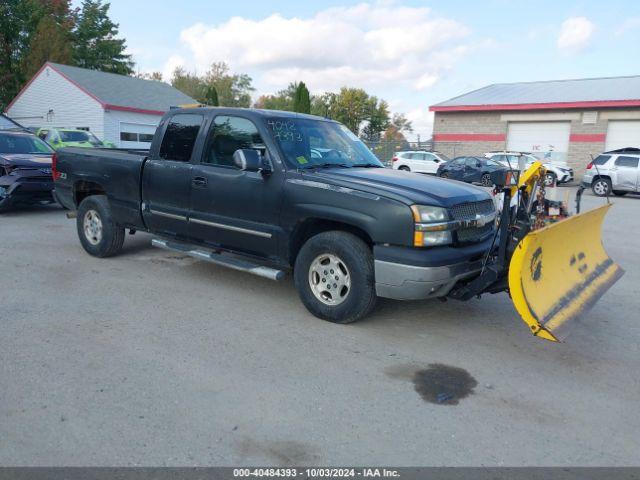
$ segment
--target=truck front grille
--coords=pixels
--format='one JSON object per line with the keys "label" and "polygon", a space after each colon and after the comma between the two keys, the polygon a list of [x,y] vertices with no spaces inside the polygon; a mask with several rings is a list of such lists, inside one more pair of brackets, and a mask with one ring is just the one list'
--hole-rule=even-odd
{"label": "truck front grille", "polygon": [[451,207],[450,212],[454,220],[474,220],[477,214],[488,214],[495,211],[495,205],[493,200],[483,200],[485,201],[464,203]]}
{"label": "truck front grille", "polygon": [[[494,213],[496,209],[494,201],[490,199],[478,202],[472,202],[456,205],[450,208],[450,213],[455,221],[472,221],[476,219],[478,215],[485,215]],[[457,238],[457,243],[472,243],[481,241],[490,236],[493,232],[496,224],[492,221],[486,224],[478,226],[461,227],[456,230]]]}

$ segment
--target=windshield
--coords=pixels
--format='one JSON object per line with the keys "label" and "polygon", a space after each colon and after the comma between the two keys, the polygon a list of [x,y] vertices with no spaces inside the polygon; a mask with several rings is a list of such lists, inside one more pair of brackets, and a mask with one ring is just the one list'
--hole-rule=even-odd
{"label": "windshield", "polygon": [[54,152],[47,144],[35,136],[27,135],[0,134],[0,154],[50,154]]}
{"label": "windshield", "polygon": [[102,143],[96,136],[89,132],[81,131],[60,131],[60,137],[62,142],[88,142],[95,145],[101,145]]}
{"label": "windshield", "polygon": [[381,163],[369,149],[351,132],[341,124],[327,121],[307,119],[285,118],[272,118],[267,120],[267,126],[274,136],[289,165],[294,167],[303,169],[323,167],[384,167]]}

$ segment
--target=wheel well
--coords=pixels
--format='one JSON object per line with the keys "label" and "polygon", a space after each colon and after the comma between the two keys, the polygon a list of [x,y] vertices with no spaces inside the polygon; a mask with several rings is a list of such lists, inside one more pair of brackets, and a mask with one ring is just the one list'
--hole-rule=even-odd
{"label": "wheel well", "polygon": [[85,181],[78,181],[74,186],[74,200],[76,207],[81,203],[83,199],[89,196],[96,195],[104,195],[107,193],[102,186],[97,183],[93,182]]}
{"label": "wheel well", "polygon": [[597,180],[600,179],[605,179],[610,181],[611,183],[611,179],[609,176],[605,175],[595,175],[592,180],[592,183]]}
{"label": "wheel well", "polygon": [[300,249],[308,239],[320,233],[327,231],[343,231],[348,232],[356,236],[362,240],[371,248],[373,247],[373,242],[369,235],[363,230],[352,225],[340,222],[322,219],[310,218],[299,223],[294,229],[289,245],[289,260],[291,265],[293,265]]}

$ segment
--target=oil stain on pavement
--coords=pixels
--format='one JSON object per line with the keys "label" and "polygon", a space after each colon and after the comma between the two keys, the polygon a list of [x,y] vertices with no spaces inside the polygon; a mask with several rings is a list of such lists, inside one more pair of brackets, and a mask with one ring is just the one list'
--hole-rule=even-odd
{"label": "oil stain on pavement", "polygon": [[477,386],[477,381],[464,369],[441,364],[430,364],[429,368],[416,371],[413,376],[413,382],[415,390],[419,393],[424,400],[431,403],[442,405],[457,405],[459,401],[473,393],[473,389]]}

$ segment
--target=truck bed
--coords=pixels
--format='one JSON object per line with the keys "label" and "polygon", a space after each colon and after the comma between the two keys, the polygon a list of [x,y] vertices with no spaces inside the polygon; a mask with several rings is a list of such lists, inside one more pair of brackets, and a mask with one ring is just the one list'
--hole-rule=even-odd
{"label": "truck bed", "polygon": [[65,207],[73,209],[77,208],[73,193],[73,187],[82,184],[89,188],[93,185],[100,188],[107,193],[114,215],[118,222],[129,227],[140,228],[144,226],[141,214],[141,179],[145,161],[148,157],[148,152],[135,152],[111,149],[102,149],[69,147],[61,149],[57,152],[57,170],[61,172],[68,172],[65,178],[61,178],[56,181],[56,196]]}

